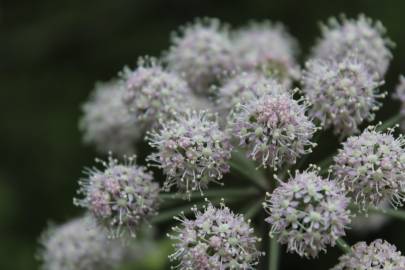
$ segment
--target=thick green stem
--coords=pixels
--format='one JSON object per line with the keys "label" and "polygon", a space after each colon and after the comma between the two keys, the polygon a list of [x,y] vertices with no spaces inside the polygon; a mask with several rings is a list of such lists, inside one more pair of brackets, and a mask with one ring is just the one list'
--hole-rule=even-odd
{"label": "thick green stem", "polygon": [[388,128],[394,127],[395,125],[399,123],[401,119],[401,115],[399,114],[397,114],[395,115],[383,122],[382,123],[382,124],[377,127],[378,132],[379,131],[383,131],[387,129]]}
{"label": "thick green stem", "polygon": [[[248,188],[237,188],[221,189],[217,189],[209,190],[201,192],[199,191],[190,193],[190,199],[213,198],[221,198],[236,197],[242,199],[246,199],[246,196],[254,195],[259,194],[259,190],[253,186]],[[159,197],[163,200],[181,200],[185,198],[183,197],[188,197],[188,195],[176,193],[162,193]]]}
{"label": "thick green stem", "polygon": [[376,213],[381,214],[398,219],[404,221],[405,221],[405,211],[400,209],[383,209],[377,208],[371,207],[373,208],[368,208],[368,212],[371,213]]}
{"label": "thick green stem", "polygon": [[350,253],[351,252],[351,248],[346,242],[346,241],[341,238],[340,238],[336,240],[336,243],[339,248],[340,248],[342,252],[346,253]]}
{"label": "thick green stem", "polygon": [[257,186],[263,189],[267,190],[269,186],[265,176],[255,168],[252,168],[245,163],[241,166],[240,162],[230,161],[229,163],[232,169],[239,172],[241,174],[251,181]]}
{"label": "thick green stem", "polygon": [[247,219],[251,219],[261,210],[263,203],[263,199],[261,198],[257,201],[256,201],[243,211],[241,211],[245,213],[244,216]]}
{"label": "thick green stem", "polygon": [[278,269],[279,261],[279,255],[280,251],[279,248],[279,244],[277,243],[277,239],[274,237],[273,236],[270,240],[269,249],[269,270],[276,270]]}

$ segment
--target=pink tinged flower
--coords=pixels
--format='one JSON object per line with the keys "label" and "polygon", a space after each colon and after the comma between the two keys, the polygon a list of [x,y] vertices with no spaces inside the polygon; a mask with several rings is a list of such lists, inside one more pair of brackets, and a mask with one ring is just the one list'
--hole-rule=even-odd
{"label": "pink tinged flower", "polygon": [[302,78],[303,91],[311,105],[309,110],[309,114],[314,120],[318,121],[326,128],[332,127],[335,134],[339,134],[341,139],[359,131],[359,126],[365,121],[371,121],[375,118],[375,113],[382,105],[379,100],[386,96],[385,92],[381,93],[378,88],[385,82],[380,80],[376,73],[370,73],[364,64],[359,58],[357,54],[353,54],[341,59],[330,58],[324,59],[311,59],[306,63]]}
{"label": "pink tinged flower", "polygon": [[166,55],[165,59],[170,69],[182,75],[190,86],[192,90],[201,95],[208,95],[211,85],[216,83],[223,74],[233,70],[235,66],[232,54],[232,45],[227,28],[217,19],[210,19],[206,18],[197,20],[193,23],[182,27],[179,32],[172,36],[172,45]]}
{"label": "pink tinged flower", "polygon": [[175,119],[161,123],[161,127],[149,133],[147,138],[150,144],[156,151],[147,158],[152,164],[162,169],[166,177],[164,188],[168,190],[175,185],[180,192],[184,191],[188,194],[193,191],[202,191],[207,188],[210,182],[218,182],[222,179],[223,175],[229,171],[228,161],[230,160],[232,148],[227,134],[221,130],[213,115],[204,111],[198,112],[192,111],[188,111],[177,115]]}
{"label": "pink tinged flower", "polygon": [[250,221],[245,221],[242,215],[238,215],[231,212],[229,208],[222,204],[218,209],[211,204],[207,204],[201,212],[194,208],[195,219],[189,219],[184,216],[175,217],[181,224],[173,228],[173,233],[168,235],[174,242],[175,252],[168,257],[172,261],[178,261],[177,269],[184,270],[195,269],[195,270],[218,269],[255,269],[259,259],[264,254],[257,250],[256,244],[261,240],[253,235],[253,229],[250,225]]}
{"label": "pink tinged flower", "polygon": [[156,214],[159,202],[159,185],[153,181],[152,173],[148,171],[143,167],[135,165],[135,156],[128,157],[124,156],[124,162],[121,163],[110,155],[107,162],[96,160],[103,165],[104,170],[100,170],[96,168],[87,170],[87,177],[79,182],[80,188],[78,192],[84,197],[73,201],[78,206],[86,208],[92,213],[98,223],[107,229],[111,237],[121,237],[129,235],[134,237],[141,224],[145,222],[152,216]]}
{"label": "pink tinged flower", "polygon": [[405,258],[400,251],[397,251],[396,247],[384,240],[378,239],[369,244],[368,246],[366,242],[360,242],[356,244],[351,248],[351,252],[341,256],[339,259],[339,263],[334,267],[330,270],[354,270],[361,269],[374,270],[387,269],[398,270],[405,269]]}
{"label": "pink tinged flower", "polygon": [[393,206],[402,205],[404,200],[405,182],[405,148],[404,150],[405,141],[402,136],[395,138],[392,134],[393,129],[385,133],[378,132],[372,126],[364,131],[361,135],[349,137],[334,159],[335,163],[332,167],[332,171],[336,180],[343,184],[345,188],[349,193],[353,200],[363,208],[367,208],[368,206],[379,207],[384,200],[389,200]]}
{"label": "pink tinged flower", "polygon": [[288,252],[295,252],[301,256],[310,257],[317,257],[321,251],[326,252],[327,245],[334,246],[338,238],[345,235],[345,230],[350,223],[350,212],[348,209],[349,200],[343,191],[334,180],[320,178],[316,169],[310,169],[301,173],[296,172],[296,175],[287,182],[280,182],[280,186],[271,194],[269,194],[264,204],[265,210],[269,213],[269,217],[265,220],[272,225],[270,233],[270,237],[276,237],[281,244],[286,244]]}
{"label": "pink tinged flower", "polygon": [[232,132],[235,138],[239,139],[239,145],[247,150],[248,157],[254,160],[258,160],[263,167],[271,166],[276,169],[286,164],[294,164],[299,157],[312,151],[311,148],[317,145],[310,141],[317,128],[305,114],[307,105],[303,99],[298,100],[294,100],[291,93],[286,92],[276,92],[253,98],[247,102],[241,105],[241,109],[235,112],[231,126]]}

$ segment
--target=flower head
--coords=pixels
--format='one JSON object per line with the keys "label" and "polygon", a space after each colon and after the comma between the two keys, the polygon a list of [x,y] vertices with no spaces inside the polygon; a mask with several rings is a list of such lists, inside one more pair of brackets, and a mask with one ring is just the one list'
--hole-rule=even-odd
{"label": "flower head", "polygon": [[96,159],[104,167],[104,171],[94,168],[87,170],[87,177],[79,182],[80,187],[79,192],[85,196],[81,199],[75,199],[75,204],[88,209],[93,215],[98,222],[109,230],[112,237],[121,237],[127,235],[134,236],[140,224],[156,213],[159,201],[159,185],[153,181],[152,173],[148,172],[144,167],[135,165],[135,156],[128,157],[124,157],[124,162],[121,163],[110,155],[107,162]]}
{"label": "flower head", "polygon": [[377,75],[369,73],[361,61],[360,61],[353,55],[337,61],[334,59],[316,59],[308,61],[302,78],[303,90],[312,106],[309,111],[310,116],[318,120],[327,128],[332,126],[335,133],[343,137],[347,136],[359,131],[359,126],[364,120],[371,121],[374,119],[374,112],[380,108],[381,104],[377,99],[385,97],[386,93],[379,93],[378,89],[384,82],[379,80]]}
{"label": "flower head", "polygon": [[311,152],[311,147],[316,146],[310,140],[317,129],[305,114],[306,109],[306,105],[300,101],[294,100],[291,94],[287,92],[283,93],[276,92],[251,99],[250,101],[242,105],[240,111],[235,113],[232,125],[232,132],[236,138],[240,140],[240,146],[247,149],[249,158],[256,160],[260,160],[261,164],[265,167],[269,165],[276,168],[281,166],[286,163],[291,164],[295,163],[297,158],[307,153]]}
{"label": "flower head", "polygon": [[87,143],[95,144],[99,151],[105,153],[112,151],[123,154],[134,152],[134,143],[139,139],[143,133],[141,127],[135,125],[122,101],[122,96],[124,92],[123,86],[118,81],[113,81],[106,83],[98,83],[90,98],[82,107],[83,115],[80,121],[79,126],[83,133],[84,141]]}
{"label": "flower head", "polygon": [[394,270],[400,270],[405,269],[405,257],[397,250],[395,246],[390,244],[386,240],[377,239],[369,244],[368,246],[366,242],[360,242],[354,245],[351,252],[347,254],[341,256],[339,259],[340,262],[334,267],[330,270],[356,270],[360,269],[375,270],[385,269]]}
{"label": "flower head", "polygon": [[154,162],[157,167],[161,168],[168,178],[165,183],[165,187],[168,191],[172,185],[176,185],[179,190],[188,193],[197,190],[201,191],[206,188],[210,182],[216,182],[222,178],[223,174],[229,171],[229,167],[228,162],[231,156],[231,146],[229,140],[228,135],[219,128],[218,123],[214,120],[212,115],[204,111],[187,111],[186,113],[180,114],[174,119],[170,121],[162,123],[161,128],[149,133],[148,138],[151,146],[157,151],[149,156],[148,160]]}
{"label": "flower head", "polygon": [[242,72],[232,77],[225,82],[223,86],[219,88],[218,95],[218,103],[220,110],[223,114],[227,114],[237,107],[239,107],[244,103],[254,98],[258,98],[266,94],[277,92],[287,92],[286,88],[274,80],[267,78],[260,73],[256,72]]}
{"label": "flower head", "polygon": [[349,200],[335,182],[329,179],[324,179],[319,176],[316,170],[311,169],[300,173],[296,172],[295,177],[286,182],[281,182],[279,187],[274,190],[264,204],[265,208],[271,215],[265,220],[272,225],[270,236],[277,234],[278,240],[281,244],[287,244],[288,251],[297,253],[301,256],[312,257],[316,257],[320,251],[325,251],[328,245],[334,246],[337,239],[345,234],[345,228],[350,224],[350,212],[348,209]]}
{"label": "flower head", "polygon": [[313,56],[317,58],[333,58],[339,60],[343,59],[352,52],[356,52],[361,62],[365,64],[368,69],[371,73],[378,73],[380,77],[384,76],[388,68],[392,55],[390,50],[393,46],[393,42],[386,36],[386,31],[382,23],[378,21],[374,22],[369,18],[363,15],[359,15],[358,19],[348,19],[343,16],[340,23],[337,18],[330,18],[328,24],[322,26],[322,37],[313,49]]}
{"label": "flower head", "polygon": [[174,73],[164,70],[162,66],[153,58],[140,58],[138,62],[138,67],[132,71],[126,68],[121,75],[123,80],[125,91],[123,97],[123,101],[131,114],[137,119],[140,124],[145,124],[156,123],[161,119],[167,119],[171,117],[178,108],[178,104],[184,104],[187,98],[191,93],[186,82],[180,77]]}
{"label": "flower head", "polygon": [[52,227],[45,231],[40,240],[42,248],[39,255],[43,263],[42,269],[47,270],[107,270],[116,267],[123,259],[125,255],[125,248],[120,243],[111,240],[106,236],[105,232],[98,227],[91,225],[92,220],[88,217],[83,217],[71,221],[58,227]]}
{"label": "flower head", "polygon": [[390,199],[393,205],[400,205],[404,199],[405,179],[405,151],[403,147],[405,145],[405,141],[402,136],[396,139],[392,134],[392,129],[385,133],[381,133],[370,127],[364,131],[361,135],[349,137],[334,159],[335,164],[331,167],[336,180],[341,182],[354,200],[363,207],[370,206],[378,207],[383,200]]}
{"label": "flower head", "polygon": [[228,269],[240,269],[253,270],[257,264],[258,260],[262,253],[256,249],[256,244],[261,240],[253,235],[253,229],[250,225],[250,221],[246,221],[242,215],[234,214],[229,208],[222,204],[220,208],[216,208],[211,203],[204,207],[202,212],[194,208],[195,219],[189,219],[184,216],[177,217],[176,219],[181,222],[181,227],[173,227],[173,234],[168,235],[172,240],[176,241],[174,245],[175,252],[168,257],[172,260],[179,260],[178,269],[183,270]]}
{"label": "flower head", "polygon": [[295,57],[298,50],[298,45],[296,41],[287,31],[283,25],[278,23],[274,24],[268,21],[260,23],[253,23],[235,32],[233,36],[234,50],[237,65],[245,71],[263,71],[267,74],[273,75],[282,82],[287,82],[299,75],[299,69]]}
{"label": "flower head", "polygon": [[207,94],[211,85],[215,83],[225,72],[231,71],[234,67],[232,56],[232,47],[227,28],[223,26],[218,19],[206,19],[197,20],[192,24],[186,26],[181,29],[180,34],[173,35],[172,42],[173,43],[166,56],[166,60],[171,70],[183,75],[193,90],[199,94]]}

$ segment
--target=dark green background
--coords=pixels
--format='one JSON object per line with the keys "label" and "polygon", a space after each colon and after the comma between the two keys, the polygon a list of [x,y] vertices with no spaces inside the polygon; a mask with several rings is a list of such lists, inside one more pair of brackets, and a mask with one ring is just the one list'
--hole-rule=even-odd
{"label": "dark green background", "polygon": [[[405,72],[405,39],[404,35],[405,13],[405,1],[374,1],[370,0],[356,1],[271,1],[267,0],[229,1],[109,0],[31,0],[21,1],[0,1],[0,228],[0,269],[37,269],[37,264],[34,259],[37,237],[49,220],[62,222],[78,214],[79,210],[72,205],[72,198],[77,187],[76,182],[84,165],[91,165],[95,154],[92,148],[83,146],[77,124],[80,113],[79,106],[86,99],[96,80],[106,80],[112,77],[126,64],[133,66],[139,55],[157,55],[168,46],[170,31],[198,16],[215,16],[234,25],[240,25],[252,19],[270,19],[284,22],[300,42],[304,56],[319,33],[317,25],[318,21],[343,12],[351,16],[362,12],[371,17],[380,19],[387,28],[389,35],[397,44],[384,89],[391,91],[401,71]],[[335,263],[338,252],[332,248],[327,256],[323,255],[319,260],[307,262],[293,255],[282,256],[283,269],[294,269],[299,266],[311,269],[326,269]],[[405,238],[403,234],[403,224],[394,221],[378,234],[370,235],[368,240],[380,236],[390,240],[405,252]],[[387,100],[378,117],[382,119],[398,110],[398,104]]]}

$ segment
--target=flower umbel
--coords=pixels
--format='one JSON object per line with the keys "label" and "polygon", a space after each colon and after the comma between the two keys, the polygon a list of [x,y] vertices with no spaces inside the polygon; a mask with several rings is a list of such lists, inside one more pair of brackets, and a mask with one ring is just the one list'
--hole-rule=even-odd
{"label": "flower umbel", "polygon": [[174,245],[175,251],[169,258],[173,261],[178,260],[179,264],[175,268],[182,270],[202,270],[211,269],[218,270],[239,269],[254,270],[262,253],[256,249],[257,243],[261,240],[253,235],[253,229],[250,225],[250,221],[246,221],[242,215],[235,214],[227,207],[223,203],[218,209],[210,203],[201,211],[194,208],[195,219],[188,219],[184,215],[174,218],[181,223],[180,227],[173,227],[173,234],[168,234],[172,240],[176,241]]}
{"label": "flower umbel", "polygon": [[118,265],[123,259],[125,255],[125,248],[119,242],[108,239],[104,231],[98,227],[91,224],[92,220],[88,217],[83,217],[71,221],[58,227],[51,227],[45,231],[41,237],[41,241],[42,249],[39,254],[43,264],[41,269],[48,270],[107,270],[112,269]]}
{"label": "flower umbel", "polygon": [[380,21],[373,22],[373,20],[363,15],[359,15],[357,19],[348,19],[343,16],[340,23],[337,18],[330,18],[327,24],[322,25],[322,37],[313,49],[313,57],[326,59],[331,58],[338,60],[345,58],[350,53],[355,52],[358,56],[360,61],[365,64],[370,73],[378,73],[380,78],[384,76],[388,68],[390,62],[392,58],[392,54],[390,50],[394,45],[392,41],[386,36],[386,30]]}
{"label": "flower umbel", "polygon": [[378,239],[367,245],[367,242],[360,242],[354,245],[351,252],[340,257],[339,260],[340,262],[334,267],[330,270],[357,270],[361,269],[374,270],[380,270],[384,269],[391,270],[400,270],[405,269],[405,257],[397,250],[395,246],[390,244],[384,240]]}
{"label": "flower umbel", "polygon": [[149,125],[157,123],[161,119],[169,119],[178,108],[178,104],[183,104],[191,93],[187,84],[181,77],[174,73],[166,70],[153,58],[140,58],[138,61],[138,67],[132,71],[127,68],[125,68],[121,75],[124,84],[125,92],[123,96],[123,101],[129,111],[139,122],[139,124],[144,124]]}
{"label": "flower umbel", "polygon": [[105,153],[112,151],[123,154],[134,153],[134,143],[139,140],[143,132],[139,126],[134,125],[134,121],[129,114],[126,107],[122,103],[122,96],[124,92],[124,88],[120,82],[115,81],[104,83],[97,83],[93,93],[90,98],[82,107],[83,115],[80,121],[79,126],[83,133],[84,142],[94,144],[100,152]]}
{"label": "flower umbel", "polygon": [[337,181],[341,182],[356,203],[363,207],[371,206],[378,207],[386,199],[390,199],[393,205],[401,205],[404,200],[405,178],[405,141],[402,136],[395,138],[392,134],[392,128],[386,133],[382,133],[375,130],[375,127],[368,127],[361,135],[349,137],[347,141],[343,143],[343,147],[334,158],[335,163],[332,167],[333,174]]}
{"label": "flower umbel", "polygon": [[240,111],[235,113],[232,125],[232,131],[235,137],[240,140],[240,146],[247,149],[248,157],[254,160],[259,160],[262,166],[266,167],[269,165],[276,169],[286,163],[290,164],[294,164],[297,158],[303,155],[311,152],[311,148],[315,146],[310,140],[317,129],[315,126],[305,114],[306,109],[306,105],[302,98],[298,101],[293,99],[292,94],[287,92],[281,93],[275,92],[257,97],[242,105]]}
{"label": "flower umbel", "polygon": [[301,256],[310,257],[317,257],[321,250],[325,252],[328,245],[334,246],[337,239],[345,234],[345,230],[350,222],[350,212],[348,209],[349,199],[345,197],[343,190],[332,180],[328,179],[324,179],[319,176],[317,169],[310,169],[301,173],[297,171],[295,176],[287,182],[280,182],[280,186],[274,190],[273,194],[269,194],[264,206],[270,216],[265,220],[272,225],[270,233],[271,237],[277,237],[280,244],[287,244],[287,250],[290,252],[295,252]]}
{"label": "flower umbel", "polygon": [[156,210],[159,202],[159,185],[153,181],[153,175],[144,167],[135,165],[135,156],[128,157],[124,156],[124,162],[121,163],[110,155],[107,161],[95,160],[103,165],[104,170],[93,168],[86,171],[87,177],[79,181],[80,188],[78,192],[85,196],[81,199],[75,199],[75,204],[88,209],[99,223],[110,231],[110,236],[115,238],[128,235],[135,237],[136,231],[142,222],[156,214]]}
{"label": "flower umbel", "polygon": [[193,24],[187,25],[181,28],[180,34],[173,35],[172,42],[173,43],[166,56],[166,60],[170,69],[184,76],[192,89],[199,94],[207,95],[210,85],[214,84],[224,73],[231,71],[234,67],[232,55],[232,47],[227,28],[223,26],[218,19],[210,19],[206,18],[204,19],[196,20]]}
{"label": "flower umbel", "polygon": [[228,162],[231,156],[231,146],[229,140],[228,135],[220,129],[212,114],[202,111],[189,111],[185,113],[177,115],[176,119],[162,123],[161,128],[148,134],[148,138],[150,145],[157,151],[149,156],[148,160],[153,162],[156,166],[162,169],[167,178],[164,187],[168,191],[174,184],[181,191],[188,193],[195,191],[206,189],[210,182],[218,182],[222,178],[223,174],[229,172],[229,166]]}
{"label": "flower umbel", "polygon": [[353,55],[340,60],[332,59],[320,60],[322,59],[314,59],[307,62],[305,70],[302,77],[303,91],[311,104],[309,115],[323,124],[326,128],[333,127],[334,132],[342,138],[359,131],[359,125],[365,120],[372,121],[375,115],[374,112],[380,108],[381,104],[378,99],[386,97],[386,93],[380,93],[378,89],[384,82],[380,80],[377,74],[371,74],[364,65],[355,55]]}

